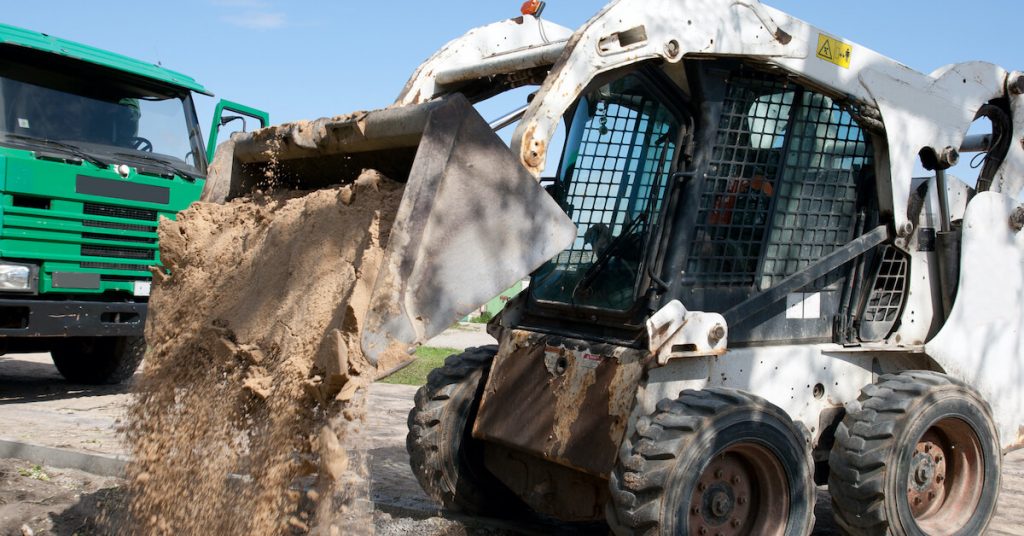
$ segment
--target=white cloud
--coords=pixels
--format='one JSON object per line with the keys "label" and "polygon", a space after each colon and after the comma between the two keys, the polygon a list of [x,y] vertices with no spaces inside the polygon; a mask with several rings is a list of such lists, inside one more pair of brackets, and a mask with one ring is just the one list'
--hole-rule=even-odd
{"label": "white cloud", "polygon": [[212,4],[223,9],[227,13],[220,18],[227,23],[247,29],[266,30],[280,28],[287,25],[288,21],[285,13],[274,9],[273,1],[268,0],[209,0]]}
{"label": "white cloud", "polygon": [[223,17],[226,22],[241,27],[251,29],[264,30],[280,28],[287,24],[287,19],[285,14],[280,12],[262,12],[252,11],[242,13],[234,14]]}
{"label": "white cloud", "polygon": [[270,7],[270,3],[265,0],[212,0],[212,4],[219,6],[241,8],[245,9],[260,10],[265,9]]}

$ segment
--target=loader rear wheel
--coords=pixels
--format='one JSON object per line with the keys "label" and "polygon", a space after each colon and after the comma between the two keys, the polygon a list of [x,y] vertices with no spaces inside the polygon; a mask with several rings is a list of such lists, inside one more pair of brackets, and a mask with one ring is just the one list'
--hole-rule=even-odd
{"label": "loader rear wheel", "polygon": [[636,433],[622,444],[618,463],[609,480],[613,499],[607,511],[610,526],[618,534],[758,535],[793,536],[808,534],[813,526],[815,490],[811,457],[805,437],[782,410],[760,398],[734,390],[714,388],[700,391],[683,391],[676,400],[662,400],[653,414],[638,421]]}
{"label": "loader rear wheel", "polygon": [[416,392],[414,407],[409,414],[406,446],[413,471],[426,493],[449,509],[475,515],[488,515],[502,517],[519,511],[522,503],[484,467],[483,444],[470,436],[477,413],[487,374],[497,350],[497,345],[467,349],[464,353],[448,357],[443,367],[433,370],[429,375],[426,384]]}
{"label": "loader rear wheel", "polygon": [[990,408],[980,395],[965,384],[939,373],[921,371],[882,376],[878,382],[863,388],[860,409],[849,412],[836,431],[836,440],[831,453],[829,486],[836,520],[847,534],[879,535],[892,534],[924,535],[983,534],[993,514],[1000,487],[1001,454]]}
{"label": "loader rear wheel", "polygon": [[121,383],[131,378],[142,360],[145,352],[145,343],[143,337],[75,337],[62,340],[51,349],[51,357],[59,373],[69,382],[93,385]]}

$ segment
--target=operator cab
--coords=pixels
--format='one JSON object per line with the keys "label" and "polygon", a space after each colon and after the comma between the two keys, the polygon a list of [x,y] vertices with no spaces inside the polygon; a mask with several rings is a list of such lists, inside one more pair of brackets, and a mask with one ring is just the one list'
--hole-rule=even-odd
{"label": "operator cab", "polygon": [[[593,82],[565,117],[569,131],[552,193],[579,229],[575,243],[532,275],[523,327],[537,331],[572,332],[583,338],[637,346],[643,343],[645,318],[669,301],[678,298],[688,309],[722,313],[743,308],[753,298],[847,244],[878,224],[872,137],[859,126],[856,107],[837,96],[822,94],[781,72],[770,72],[734,60],[720,59],[645,66],[611,73]],[[860,289],[846,288],[851,263],[829,272],[768,307],[744,312],[744,321],[730,327],[730,342],[779,340],[826,341],[848,333],[844,323],[835,334],[834,317],[842,312],[848,318]],[[894,319],[902,297],[898,292],[875,299],[874,317]]]}

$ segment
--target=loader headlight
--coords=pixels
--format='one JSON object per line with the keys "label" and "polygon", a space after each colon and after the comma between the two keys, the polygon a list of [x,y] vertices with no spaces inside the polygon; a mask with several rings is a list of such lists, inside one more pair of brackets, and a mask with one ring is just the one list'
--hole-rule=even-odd
{"label": "loader headlight", "polygon": [[13,264],[4,262],[0,262],[0,291],[34,291],[33,285],[35,269],[33,265]]}

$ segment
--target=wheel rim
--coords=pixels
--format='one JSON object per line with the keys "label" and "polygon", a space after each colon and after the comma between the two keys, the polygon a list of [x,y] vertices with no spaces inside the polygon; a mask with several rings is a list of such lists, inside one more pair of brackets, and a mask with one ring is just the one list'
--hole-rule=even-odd
{"label": "wheel rim", "polygon": [[789,515],[789,493],[785,470],[778,458],[763,446],[750,443],[740,443],[726,448],[715,456],[700,475],[688,506],[690,534],[701,536],[778,535],[784,534]]}
{"label": "wheel rim", "polygon": [[977,508],[984,490],[984,457],[980,440],[973,428],[964,421],[956,418],[946,418],[934,423],[919,439],[911,456],[907,490],[908,505],[915,520],[922,530],[929,534],[952,534],[965,526]]}

